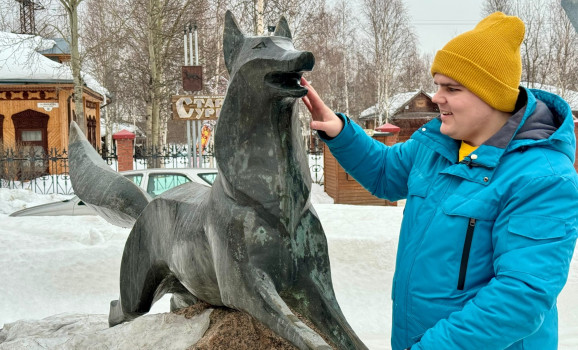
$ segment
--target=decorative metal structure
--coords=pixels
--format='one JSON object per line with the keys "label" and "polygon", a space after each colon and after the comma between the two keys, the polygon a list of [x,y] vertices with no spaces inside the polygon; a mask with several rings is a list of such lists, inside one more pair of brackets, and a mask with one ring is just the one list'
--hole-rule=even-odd
{"label": "decorative metal structure", "polygon": [[35,15],[35,10],[41,10],[45,8],[32,0],[15,0],[20,3],[20,33],[25,34],[36,34]]}

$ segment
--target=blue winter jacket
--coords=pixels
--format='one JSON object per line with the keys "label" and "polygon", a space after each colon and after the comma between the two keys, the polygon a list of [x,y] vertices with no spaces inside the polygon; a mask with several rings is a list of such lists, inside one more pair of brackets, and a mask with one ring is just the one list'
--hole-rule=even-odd
{"label": "blue winter jacket", "polygon": [[546,350],[557,348],[558,332],[556,300],[566,281],[577,235],[578,197],[578,177],[574,168],[575,146],[574,126],[569,105],[558,96],[543,91],[520,88],[517,112],[513,114],[503,128],[462,161],[458,162],[459,142],[440,133],[440,119],[434,119],[415,132],[409,141],[389,147],[368,137],[360,127],[341,114],[345,122],[344,128],[338,136],[325,141],[343,168],[374,195],[393,201],[407,198],[398,246],[396,268],[392,289],[393,312],[391,345],[394,350],[409,348],[417,349],[526,349]]}

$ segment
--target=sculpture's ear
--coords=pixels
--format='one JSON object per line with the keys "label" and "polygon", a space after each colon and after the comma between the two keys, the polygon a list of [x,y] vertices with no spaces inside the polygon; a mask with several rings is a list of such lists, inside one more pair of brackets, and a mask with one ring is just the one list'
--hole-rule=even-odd
{"label": "sculpture's ear", "polygon": [[223,38],[223,47],[225,63],[229,73],[231,73],[234,63],[241,49],[245,37],[240,30],[236,21],[231,12],[228,10],[225,15],[225,20]]}
{"label": "sculpture's ear", "polygon": [[280,36],[292,39],[291,32],[287,21],[284,16],[282,16],[279,21],[276,27],[274,34],[276,36]]}

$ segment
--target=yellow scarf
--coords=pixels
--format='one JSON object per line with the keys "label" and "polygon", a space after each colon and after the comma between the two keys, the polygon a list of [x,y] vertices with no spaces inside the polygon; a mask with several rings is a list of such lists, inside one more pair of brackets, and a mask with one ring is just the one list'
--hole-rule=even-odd
{"label": "yellow scarf", "polygon": [[463,141],[462,140],[461,145],[459,151],[459,161],[462,161],[466,156],[470,154],[478,148],[478,146],[472,146]]}

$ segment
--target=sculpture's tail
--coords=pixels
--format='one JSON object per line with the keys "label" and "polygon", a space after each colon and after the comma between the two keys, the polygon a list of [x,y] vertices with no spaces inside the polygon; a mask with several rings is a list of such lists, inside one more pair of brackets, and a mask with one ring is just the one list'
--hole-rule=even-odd
{"label": "sculpture's tail", "polygon": [[69,142],[69,172],[73,188],[77,196],[112,224],[123,227],[131,227],[139,215],[152,199],[147,193],[131,181],[110,168],[88,141],[74,120],[70,125]]}

